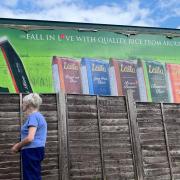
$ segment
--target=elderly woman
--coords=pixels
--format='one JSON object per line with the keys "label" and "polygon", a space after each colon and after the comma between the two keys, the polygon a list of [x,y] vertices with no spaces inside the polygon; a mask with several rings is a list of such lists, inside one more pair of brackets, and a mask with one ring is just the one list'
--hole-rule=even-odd
{"label": "elderly woman", "polygon": [[46,141],[47,131],[47,124],[43,115],[39,112],[39,108],[42,103],[42,100],[39,95],[35,93],[31,93],[23,98],[23,110],[25,113],[27,117],[25,122],[21,129],[21,142],[20,142],[16,144],[12,147],[12,152],[16,153],[21,150],[22,159],[23,171],[23,179],[26,180],[41,180],[41,163],[44,157],[44,150]]}

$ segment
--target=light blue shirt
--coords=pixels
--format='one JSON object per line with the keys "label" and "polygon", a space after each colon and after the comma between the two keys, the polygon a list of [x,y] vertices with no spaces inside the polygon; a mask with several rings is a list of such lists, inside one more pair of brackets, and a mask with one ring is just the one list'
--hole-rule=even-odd
{"label": "light blue shirt", "polygon": [[21,129],[21,141],[28,136],[29,128],[30,127],[37,127],[37,128],[34,139],[31,143],[23,147],[22,149],[33,148],[41,147],[45,147],[46,140],[47,134],[47,124],[45,119],[43,115],[39,112],[33,112],[35,113],[30,114],[27,118],[26,122],[24,124]]}

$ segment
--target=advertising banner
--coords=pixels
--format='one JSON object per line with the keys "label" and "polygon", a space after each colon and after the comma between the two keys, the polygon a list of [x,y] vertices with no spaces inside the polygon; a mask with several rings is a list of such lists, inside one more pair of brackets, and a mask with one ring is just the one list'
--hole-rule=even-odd
{"label": "advertising banner", "polygon": [[170,39],[162,34],[154,34],[142,33],[132,36],[128,36],[109,31],[100,30],[96,32],[90,31],[81,31],[70,29],[55,30],[41,29],[25,31],[13,28],[1,28],[0,29],[0,93],[28,92],[49,93],[63,91],[67,93],[78,94],[117,95],[126,95],[128,89],[132,89],[134,93],[134,100],[139,101],[168,102],[180,102],[180,67],[180,37]]}

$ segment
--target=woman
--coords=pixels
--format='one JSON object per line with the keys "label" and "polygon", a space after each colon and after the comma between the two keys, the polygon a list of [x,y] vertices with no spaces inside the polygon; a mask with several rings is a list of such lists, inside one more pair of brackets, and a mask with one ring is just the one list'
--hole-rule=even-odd
{"label": "woman", "polygon": [[47,131],[47,124],[43,115],[39,112],[39,108],[42,103],[42,100],[39,95],[35,93],[31,93],[23,98],[23,110],[25,113],[27,117],[25,122],[21,129],[21,142],[15,144],[12,148],[12,152],[16,153],[21,150],[22,159],[23,171],[23,179],[26,180],[41,180],[41,161],[43,160],[44,156],[44,150],[46,141]]}

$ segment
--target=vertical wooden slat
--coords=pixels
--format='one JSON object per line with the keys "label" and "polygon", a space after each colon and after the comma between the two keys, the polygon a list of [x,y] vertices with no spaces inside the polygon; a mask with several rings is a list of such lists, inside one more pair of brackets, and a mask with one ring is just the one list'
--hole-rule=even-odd
{"label": "vertical wooden slat", "polygon": [[62,148],[61,143],[62,145],[61,136],[61,120],[60,116],[61,118],[60,109],[59,103],[60,105],[59,98],[59,93],[56,93],[57,108],[58,120],[58,149],[59,153],[58,151],[59,161],[58,160],[59,164],[58,163],[59,170],[59,180],[62,180]]}
{"label": "vertical wooden slat", "polygon": [[100,111],[99,102],[99,96],[96,96],[96,100],[97,112],[97,116],[98,126],[99,136],[100,150],[101,161],[102,175],[103,180],[106,180],[105,166],[104,159],[103,143],[102,140],[102,129],[100,115],[99,109]]}
{"label": "vertical wooden slat", "polygon": [[62,175],[61,179],[64,180],[69,180],[69,176],[68,159],[68,154],[67,137],[67,131],[66,110],[66,105],[65,94],[62,92],[60,92],[59,95],[59,100],[58,102],[59,110],[58,110],[60,115],[59,118],[60,123],[59,124],[59,128],[61,139],[61,147],[63,147],[59,149],[61,149],[61,154],[60,156],[61,162],[60,162],[62,167],[61,171]]}
{"label": "vertical wooden slat", "polygon": [[[22,128],[23,122],[23,100],[22,93],[20,93],[19,95],[20,105],[19,109],[20,107],[20,130]],[[21,180],[23,180],[23,172],[22,161],[22,157],[20,154],[20,169],[21,173],[20,171],[21,175]],[[20,134],[20,142],[21,140],[21,132]]]}
{"label": "vertical wooden slat", "polygon": [[70,156],[69,158],[70,153],[69,142],[68,144],[69,140],[69,135],[68,120],[68,113],[67,98],[67,93],[65,96],[65,106],[66,110],[65,108],[66,116],[66,135],[67,149],[67,156],[68,170],[68,175],[69,179],[71,179],[70,172],[70,164],[71,166],[70,160]]}
{"label": "vertical wooden slat", "polygon": [[[135,172],[134,170],[135,178],[136,179],[138,180],[138,175],[137,168],[136,159],[135,152],[136,150],[134,144],[136,143],[134,138],[131,126],[131,121],[130,114],[128,113],[129,127],[130,127],[129,130],[130,139],[132,146],[131,145],[132,151],[133,163],[135,170],[134,168]],[[128,100],[127,96],[125,97],[127,112],[130,112],[129,111]]]}
{"label": "vertical wooden slat", "polygon": [[127,98],[129,114],[131,130],[132,134],[134,154],[135,162],[136,162],[137,174],[137,179],[139,180],[143,180],[143,164],[141,152],[141,148],[140,143],[138,129],[136,121],[137,114],[136,114],[132,91],[128,91],[127,94]]}
{"label": "vertical wooden slat", "polygon": [[169,143],[168,139],[167,128],[165,123],[164,108],[163,103],[161,103],[161,112],[163,125],[164,129],[165,139],[166,146],[168,159],[169,163],[170,172],[171,180],[174,180],[173,172],[172,168],[172,164],[170,154]]}

